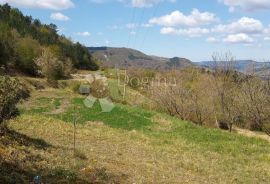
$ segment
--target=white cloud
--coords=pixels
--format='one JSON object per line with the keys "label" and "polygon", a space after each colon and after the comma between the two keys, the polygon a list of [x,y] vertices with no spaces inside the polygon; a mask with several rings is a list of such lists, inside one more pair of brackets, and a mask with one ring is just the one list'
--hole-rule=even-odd
{"label": "white cloud", "polygon": [[[173,3],[177,1],[175,0],[116,0],[117,2],[127,4],[133,7],[140,8],[148,8],[153,7],[153,6],[163,2],[168,2]],[[101,4],[115,1],[113,0],[88,0],[89,2],[94,3]]]}
{"label": "white cloud", "polygon": [[111,25],[113,26],[108,26],[109,29],[114,30],[122,30],[123,28],[123,26],[117,25]]}
{"label": "white cloud", "polygon": [[244,33],[241,33],[237,34],[233,34],[229,35],[225,38],[224,39],[223,41],[227,43],[237,44],[240,43],[249,44],[254,42],[254,39],[248,35]]}
{"label": "white cloud", "polygon": [[151,7],[156,4],[160,2],[160,0],[131,0],[131,3],[133,7],[143,8],[144,7]]}
{"label": "white cloud", "polygon": [[[164,2],[168,2],[173,3],[177,1],[175,0],[116,0],[116,2],[127,4],[133,7],[140,8],[150,8],[160,3]],[[87,0],[92,3],[101,4],[115,1],[113,0]]]}
{"label": "white cloud", "polygon": [[139,26],[138,25],[138,24],[131,23],[127,23],[129,24],[126,24],[126,28],[130,29],[134,29]]}
{"label": "white cloud", "polygon": [[131,35],[133,36],[137,34],[136,33],[135,31],[131,31],[130,34]]}
{"label": "white cloud", "polygon": [[232,13],[235,12],[235,7],[231,7],[228,9],[230,10],[228,11]]}
{"label": "white cloud", "polygon": [[264,29],[264,33],[268,35],[270,35],[270,24],[268,27]]}
{"label": "white cloud", "polygon": [[230,12],[235,11],[235,8],[239,7],[240,8],[247,11],[252,11],[260,9],[270,9],[270,1],[268,0],[223,0],[224,4],[230,7]]}
{"label": "white cloud", "polygon": [[77,35],[87,37],[91,36],[91,33],[90,33],[86,31],[87,32],[78,32]]}
{"label": "white cloud", "polygon": [[243,17],[237,21],[233,22],[229,24],[221,24],[217,26],[212,30],[213,32],[230,33],[242,33],[257,34],[261,33],[264,31],[264,27],[261,21],[251,18],[245,17]]}
{"label": "white cloud", "polygon": [[111,43],[109,40],[105,40],[105,44],[108,45]]}
{"label": "white cloud", "polygon": [[89,0],[89,2],[93,3],[102,4],[106,2],[106,0]]}
{"label": "white cloud", "polygon": [[52,13],[50,17],[51,19],[61,21],[67,21],[71,19],[67,16],[59,12],[57,13]]}
{"label": "white cloud", "polygon": [[[163,2],[167,1],[165,2],[169,2],[173,3],[177,1],[175,0],[131,0],[131,4],[133,7],[142,8],[149,8],[159,3]],[[124,0],[119,0],[122,1]]]}
{"label": "white cloud", "polygon": [[74,7],[74,5],[72,1],[70,0],[0,0],[0,4],[8,3],[14,6],[24,7],[33,8],[49,9],[56,10],[68,9]]}
{"label": "white cloud", "polygon": [[179,11],[175,11],[170,14],[162,16],[157,18],[153,18],[149,20],[150,25],[151,24],[155,24],[163,26],[171,26],[169,27],[178,26],[188,26],[192,27],[193,26],[206,25],[217,21],[218,20],[214,13],[206,12],[200,12],[199,10],[195,9],[194,8],[190,15],[185,15],[181,12]]}
{"label": "white cloud", "polygon": [[266,41],[270,41],[270,37],[264,37],[265,42]]}
{"label": "white cloud", "polygon": [[180,29],[176,29],[172,27],[165,27],[161,29],[160,33],[166,35],[175,35],[182,36],[195,37],[199,37],[203,35],[208,34],[210,31],[208,29],[198,28]]}
{"label": "white cloud", "polygon": [[216,38],[214,37],[209,37],[205,40],[209,43],[216,43],[220,41]]}
{"label": "white cloud", "polygon": [[154,25],[150,24],[146,23],[147,24],[141,24],[129,23],[124,26],[128,29],[135,29],[139,27],[146,28],[152,27]]}
{"label": "white cloud", "polygon": [[145,28],[149,28],[153,26],[152,25],[148,23],[140,25]]}

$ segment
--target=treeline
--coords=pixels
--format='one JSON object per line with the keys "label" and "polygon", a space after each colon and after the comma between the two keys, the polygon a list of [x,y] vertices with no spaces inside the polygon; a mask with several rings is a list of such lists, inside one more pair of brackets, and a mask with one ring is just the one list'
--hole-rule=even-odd
{"label": "treeline", "polygon": [[[191,121],[199,125],[213,126],[232,131],[234,126],[252,130],[263,131],[270,135],[270,76],[264,79],[257,77],[253,72],[255,68],[251,68],[249,74],[243,74],[234,70],[234,58],[229,54],[217,54],[212,57],[216,63],[214,69],[188,68],[181,70],[175,70],[168,72],[156,72],[154,80],[140,70],[136,71],[128,71],[129,83],[131,87],[135,85],[137,89],[140,89],[151,98],[154,103],[151,108],[160,111],[170,114],[184,120]],[[137,81],[141,81],[138,88]]]}
{"label": "treeline", "polygon": [[3,5],[0,5],[0,66],[2,71],[11,71],[15,70],[27,74],[34,76],[40,75],[41,70],[40,67],[36,61],[40,56],[44,56],[44,52],[48,53],[49,51],[52,56],[63,63],[61,64],[66,66],[66,62],[71,62],[67,64],[77,69],[97,70],[98,66],[88,51],[88,49],[79,43],[74,43],[62,35],[60,36],[57,32],[57,27],[53,24],[46,25],[41,23],[38,19],[34,19],[30,16],[24,16],[17,8],[12,8],[7,4]]}

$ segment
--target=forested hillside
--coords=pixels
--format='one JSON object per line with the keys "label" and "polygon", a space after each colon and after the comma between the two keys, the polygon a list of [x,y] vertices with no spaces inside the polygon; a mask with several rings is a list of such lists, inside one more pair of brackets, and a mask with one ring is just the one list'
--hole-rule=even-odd
{"label": "forested hillside", "polygon": [[194,65],[191,61],[185,58],[173,57],[175,58],[168,58],[149,55],[137,50],[128,48],[105,47],[90,47],[88,48],[91,54],[101,62],[100,64],[105,67],[113,67],[124,68],[129,67],[142,68],[160,70],[169,70],[175,68],[179,69],[182,68],[193,67]]}
{"label": "forested hillside", "polygon": [[24,16],[18,9],[12,8],[8,4],[0,5],[0,66],[2,71],[6,72],[15,71],[24,73],[30,75],[35,76],[39,74],[39,68],[40,68],[35,60],[42,55],[45,49],[55,58],[59,61],[58,65],[62,67],[68,62],[70,66],[72,66],[78,69],[85,69],[96,70],[99,68],[89,53],[86,47],[85,47],[79,43],[74,43],[62,35],[60,36],[57,32],[57,26],[53,24],[47,25],[41,23],[38,19],[34,19],[30,16]]}

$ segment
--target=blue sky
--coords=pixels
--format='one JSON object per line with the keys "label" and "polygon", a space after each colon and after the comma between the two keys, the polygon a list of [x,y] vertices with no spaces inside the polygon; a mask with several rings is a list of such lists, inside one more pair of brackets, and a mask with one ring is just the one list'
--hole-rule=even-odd
{"label": "blue sky", "polygon": [[87,46],[100,46],[127,47],[140,50],[148,54],[167,57],[175,57],[173,56],[185,57],[194,61],[210,60],[213,52],[222,52],[231,51],[237,59],[247,59],[266,60],[270,59],[269,49],[270,43],[270,0],[151,0],[57,0],[0,0],[1,4],[8,2],[13,6],[17,7],[25,14],[39,19],[44,23],[53,23],[57,25],[59,29],[59,33],[71,38],[72,40],[80,42]]}

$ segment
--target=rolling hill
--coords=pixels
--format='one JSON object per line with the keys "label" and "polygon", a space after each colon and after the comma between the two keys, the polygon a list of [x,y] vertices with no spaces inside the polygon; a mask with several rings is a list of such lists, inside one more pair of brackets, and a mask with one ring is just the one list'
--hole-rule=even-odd
{"label": "rolling hill", "polygon": [[[155,56],[144,54],[144,53],[134,49],[126,48],[102,47],[87,47],[91,55],[101,62],[100,64],[103,66],[110,67],[124,68],[129,67],[134,67],[152,69],[169,70],[167,69],[178,68],[176,69],[195,66],[199,67],[212,69],[215,65],[214,61],[191,62],[189,59],[177,57],[169,58]],[[252,60],[236,60],[234,63],[234,69],[239,72],[246,73],[254,72],[257,76],[264,77],[269,76],[270,72],[270,62],[259,62]],[[222,62],[219,64],[222,66]]]}
{"label": "rolling hill", "polygon": [[[234,69],[240,72],[248,74],[247,73],[255,72],[253,73],[259,76],[264,77],[269,76],[270,72],[270,62],[259,62],[252,60],[236,60],[233,64]],[[210,68],[210,69],[215,67],[216,63],[213,61],[203,61],[195,64],[199,65],[197,66],[203,67]],[[218,63],[222,66],[223,65],[222,62]]]}
{"label": "rolling hill", "polygon": [[88,47],[89,51],[94,57],[100,61],[103,66],[122,68],[129,67],[139,67],[151,69],[170,69],[174,67],[179,68],[189,67],[194,65],[190,60],[183,58],[176,57],[172,58],[167,58],[147,55],[139,51],[133,49],[123,48],[101,47]]}
{"label": "rolling hill", "polygon": [[[252,69],[255,69],[255,71],[259,71],[263,70],[268,69],[270,68],[270,62],[260,62],[252,60],[236,60],[233,65],[234,65],[234,67],[237,71],[244,72],[244,73],[247,72]],[[215,67],[216,63],[213,61],[203,61],[195,64],[202,67],[211,68]],[[222,67],[222,62],[220,62],[219,63]]]}

